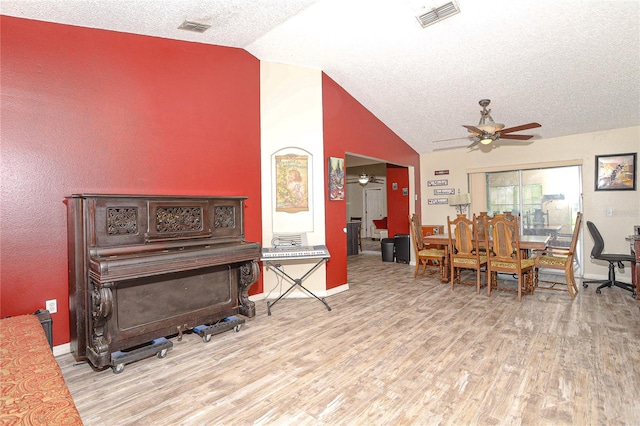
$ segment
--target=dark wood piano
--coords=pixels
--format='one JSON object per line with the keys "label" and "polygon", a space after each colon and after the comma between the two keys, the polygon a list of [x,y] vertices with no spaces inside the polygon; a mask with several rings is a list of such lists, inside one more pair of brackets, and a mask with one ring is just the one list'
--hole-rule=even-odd
{"label": "dark wood piano", "polygon": [[68,222],[69,279],[71,350],[77,361],[87,360],[97,369],[123,367],[122,354],[133,348],[144,356],[144,348],[153,343],[198,327],[214,326],[238,314],[247,317],[255,317],[255,304],[248,299],[248,289],[259,277],[260,244],[244,240],[244,197],[166,196],[150,196],[79,194],[67,197]]}

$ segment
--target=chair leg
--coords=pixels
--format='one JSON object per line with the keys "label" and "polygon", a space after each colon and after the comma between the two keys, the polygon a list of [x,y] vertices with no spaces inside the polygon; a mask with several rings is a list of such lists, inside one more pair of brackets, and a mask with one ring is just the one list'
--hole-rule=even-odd
{"label": "chair leg", "polygon": [[[414,273],[414,278],[416,278],[419,272],[421,275],[425,275],[427,267],[428,261],[428,260],[423,258],[421,259],[416,260],[416,265]],[[420,266],[422,266],[422,268],[420,271]]]}
{"label": "chair leg", "polygon": [[456,270],[455,266],[451,265],[450,278],[450,288],[452,292],[454,290],[455,278],[456,280],[455,274]]}
{"label": "chair leg", "polygon": [[487,270],[488,285],[487,286],[487,295],[490,296],[491,292],[494,287],[494,283],[497,284],[497,272]]}
{"label": "chair leg", "polygon": [[423,259],[422,266],[422,270],[421,275],[425,275],[426,273],[429,260],[427,259]]}
{"label": "chair leg", "polygon": [[575,298],[576,292],[577,294],[577,289],[575,281],[573,274],[573,264],[568,262],[565,266],[565,278],[567,287],[569,292],[572,299]]}
{"label": "chair leg", "polygon": [[601,294],[601,289],[605,287],[610,287],[615,286],[626,290],[632,292],[633,299],[635,299],[637,295],[637,291],[635,286],[631,284],[622,282],[616,280],[615,273],[615,262],[609,262],[608,280],[597,280],[583,281],[583,287],[587,288],[589,284],[600,284],[596,289],[596,294]]}
{"label": "chair leg", "polygon": [[522,289],[523,281],[522,283],[523,275],[524,274],[519,274],[518,277],[518,288],[517,301],[519,302],[521,301],[522,293]]}
{"label": "chair leg", "polygon": [[[487,287],[489,287],[490,283],[489,277],[489,273],[488,268],[485,267],[484,273],[485,277],[485,282]],[[482,285],[481,286],[482,288]]]}
{"label": "chair leg", "polygon": [[611,278],[608,279],[610,280],[605,281],[595,289],[597,294],[601,294],[601,289],[607,287],[612,287],[615,280],[611,280]]}

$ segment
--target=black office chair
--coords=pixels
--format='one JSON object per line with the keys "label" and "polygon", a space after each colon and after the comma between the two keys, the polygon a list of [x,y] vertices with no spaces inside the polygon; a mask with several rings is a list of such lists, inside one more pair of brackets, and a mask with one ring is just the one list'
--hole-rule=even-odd
{"label": "black office chair", "polygon": [[583,287],[587,288],[589,284],[600,284],[595,293],[600,294],[602,288],[616,286],[624,289],[633,293],[634,300],[637,295],[636,288],[633,284],[616,281],[615,272],[616,263],[619,269],[624,269],[624,262],[635,263],[635,257],[630,254],[617,254],[603,253],[604,247],[604,241],[596,226],[592,222],[587,221],[588,228],[594,242],[590,257],[593,259],[608,261],[609,265],[608,280],[587,281],[583,281]]}

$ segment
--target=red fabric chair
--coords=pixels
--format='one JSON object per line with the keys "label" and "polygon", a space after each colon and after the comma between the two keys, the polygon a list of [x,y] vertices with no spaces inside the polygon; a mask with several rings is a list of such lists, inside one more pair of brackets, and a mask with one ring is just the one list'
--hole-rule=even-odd
{"label": "red fabric chair", "polygon": [[380,231],[386,231],[387,229],[387,217],[384,217],[384,218],[371,221],[374,223],[371,227],[371,238],[374,239],[380,239],[381,237]]}

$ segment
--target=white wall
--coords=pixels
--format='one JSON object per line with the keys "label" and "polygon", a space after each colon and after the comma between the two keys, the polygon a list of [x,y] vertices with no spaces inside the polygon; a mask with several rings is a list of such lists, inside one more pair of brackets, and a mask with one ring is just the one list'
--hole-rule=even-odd
{"label": "white wall", "polygon": [[[306,232],[309,245],[325,244],[324,165],[322,101],[322,78],[321,71],[280,64],[261,61],[260,75],[261,131],[261,162],[262,220],[263,224],[262,237],[265,246],[269,246],[274,233],[291,233]],[[288,213],[275,211],[275,172],[273,168],[273,156],[292,153],[309,155],[309,212]],[[263,267],[264,291],[266,295],[271,292],[270,298],[276,297],[290,287],[290,282],[280,283],[274,272]],[[326,292],[326,269],[323,265],[306,279],[302,285],[322,297]],[[299,278],[317,262],[302,261],[288,262],[282,263],[287,274],[294,278]],[[292,297],[307,297],[303,292],[295,291]]]}
{"label": "white wall", "polygon": [[[465,193],[468,189],[467,173],[475,172],[483,168],[512,166],[516,169],[535,163],[575,161],[582,165],[583,206],[584,222],[588,220],[594,222],[605,239],[605,250],[609,252],[629,253],[630,247],[625,237],[633,233],[633,225],[640,225],[640,182],[636,181],[637,191],[594,191],[595,156],[636,152],[640,152],[640,126],[633,127],[547,139],[537,140],[528,145],[514,146],[499,146],[487,152],[476,150],[470,152],[466,148],[437,151],[421,155],[422,215],[422,223],[446,224],[447,215],[455,216],[455,209],[447,205],[428,205],[428,198],[434,198],[433,187],[427,187],[427,180],[448,179],[448,188],[460,189]],[[584,238],[585,278],[607,278],[607,264],[602,262],[593,263],[589,258],[589,253],[593,244],[585,224],[582,230]],[[618,277],[627,282],[631,281],[630,268],[626,268],[624,274],[618,273]],[[449,175],[434,176],[435,170],[451,170]],[[606,216],[607,208],[612,208],[613,216]]]}

